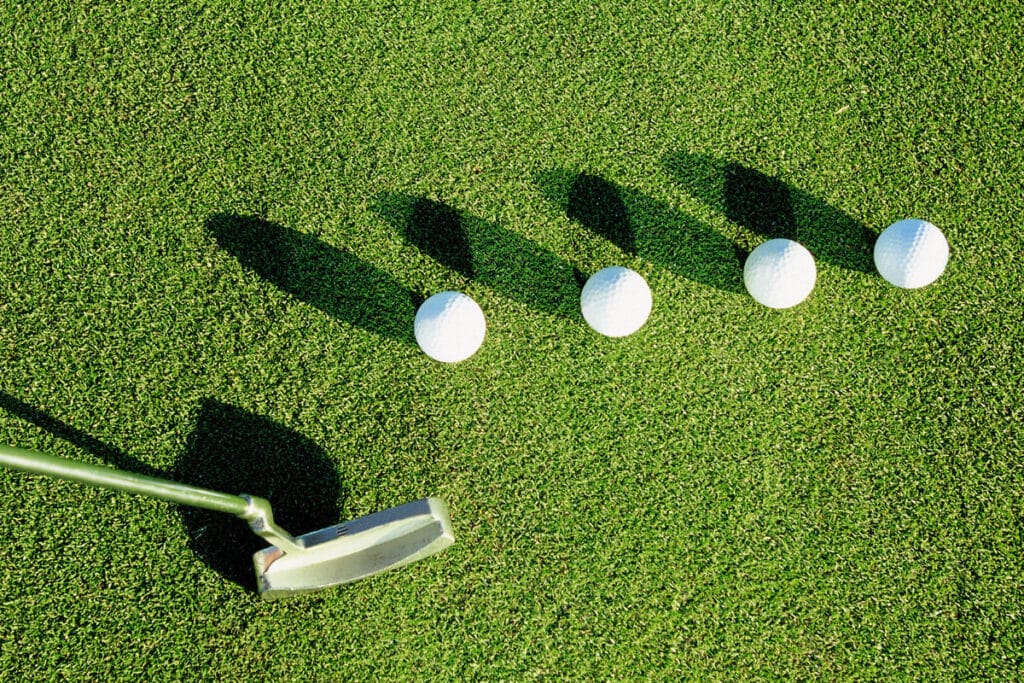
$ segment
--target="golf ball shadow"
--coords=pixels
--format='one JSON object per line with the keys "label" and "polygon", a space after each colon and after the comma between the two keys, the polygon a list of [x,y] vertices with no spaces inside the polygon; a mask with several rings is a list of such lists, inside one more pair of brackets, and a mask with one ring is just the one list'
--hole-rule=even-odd
{"label": "golf ball shadow", "polygon": [[542,172],[535,178],[542,194],[564,212],[566,216],[585,230],[576,238],[578,256],[585,257],[589,239],[596,237],[613,244],[626,254],[640,256],[690,280],[725,291],[737,293],[743,292],[739,261],[732,241],[701,221],[662,202],[611,182],[597,175],[560,169]]}
{"label": "golf ball shadow", "polygon": [[378,198],[375,209],[410,245],[460,276],[448,285],[452,289],[463,289],[466,282],[475,281],[533,309],[566,318],[575,318],[579,289],[575,282],[571,264],[539,245],[495,223],[468,214],[436,200],[399,193],[387,193]]}
{"label": "golf ball shadow", "polygon": [[389,274],[363,261],[353,254],[293,229],[256,217],[231,214],[215,214],[207,220],[206,226],[221,247],[234,256],[244,267],[304,302],[337,319],[382,336],[410,345],[416,344],[408,323],[421,299]]}
{"label": "golf ball shadow", "polygon": [[748,231],[750,235],[737,237],[737,247],[743,251],[743,261],[763,238],[783,238],[801,243],[818,259],[845,269],[867,273],[874,272],[872,249],[877,234],[864,223],[823,201],[777,178],[735,162],[698,153],[681,152],[665,157],[663,164],[668,171],[691,195],[721,212],[732,222]]}
{"label": "golf ball shadow", "polygon": [[[185,452],[175,466],[172,478],[185,483],[227,493],[253,495],[267,499],[271,503],[275,520],[292,535],[299,535],[337,523],[345,495],[335,465],[321,448],[304,436],[269,419],[214,400],[205,400],[201,407]],[[183,506],[179,511],[189,539],[189,547],[203,562],[227,579],[250,590],[256,590],[252,554],[268,545],[253,533],[243,520],[221,513]]]}

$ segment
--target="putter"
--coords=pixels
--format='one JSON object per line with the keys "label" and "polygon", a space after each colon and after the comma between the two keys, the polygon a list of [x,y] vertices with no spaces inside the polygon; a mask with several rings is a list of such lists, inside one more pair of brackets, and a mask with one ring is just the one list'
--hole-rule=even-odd
{"label": "putter", "polygon": [[262,597],[269,600],[305,593],[365,578],[424,558],[453,545],[454,536],[446,504],[438,498],[426,498],[365,516],[342,524],[294,537],[274,522],[270,503],[264,499],[248,495],[231,495],[157,478],[69,460],[29,450],[0,446],[0,466],[147,496],[183,505],[232,514],[246,521],[254,532],[273,545],[255,553],[253,559],[258,589]]}

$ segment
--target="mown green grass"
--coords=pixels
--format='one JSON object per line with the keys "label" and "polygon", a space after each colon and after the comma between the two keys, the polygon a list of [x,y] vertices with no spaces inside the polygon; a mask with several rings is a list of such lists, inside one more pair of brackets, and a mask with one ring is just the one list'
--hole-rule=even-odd
{"label": "mown green grass", "polygon": [[[1024,667],[1022,630],[1021,307],[1021,12],[1007,3],[960,5],[864,3],[827,8],[769,3],[440,4],[276,3],[241,9],[230,3],[7,5],[0,11],[0,354],[0,441],[66,456],[271,497],[285,527],[298,533],[431,494],[449,501],[458,542],[444,554],[380,577],[292,602],[265,604],[245,585],[250,540],[244,527],[130,496],[12,473],[0,474],[0,670],[13,679],[524,680],[821,678],[1010,679]],[[820,278],[810,300],[784,313],[760,308],[741,290],[740,253],[777,231],[791,232],[817,255]],[[909,215],[934,221],[951,241],[950,268],[936,284],[913,293],[888,287],[870,268],[871,235]],[[645,274],[656,298],[650,323],[634,337],[610,341],[589,331],[575,310],[579,276],[619,263]],[[436,365],[415,348],[410,327],[417,300],[444,288],[467,291],[488,315],[488,339],[478,355],[457,366]],[[416,207],[465,235],[458,251],[430,250],[409,226]]]}

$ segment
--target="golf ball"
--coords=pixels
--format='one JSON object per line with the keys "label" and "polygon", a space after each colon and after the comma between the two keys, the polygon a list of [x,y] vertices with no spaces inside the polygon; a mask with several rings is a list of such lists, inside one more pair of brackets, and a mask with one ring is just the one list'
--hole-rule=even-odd
{"label": "golf ball", "polygon": [[630,335],[640,329],[649,317],[652,307],[652,296],[648,285],[642,276],[631,269],[616,266],[600,270],[589,278],[581,292],[581,306],[582,314],[586,321],[596,332],[611,337],[621,337]]}
{"label": "golf ball", "polygon": [[429,297],[418,309],[414,321],[414,331],[416,340],[423,352],[433,359],[441,362],[454,363],[467,359],[475,353],[483,343],[486,332],[486,323],[484,315],[478,304],[467,295],[452,291],[445,291]]}
{"label": "golf ball", "polygon": [[874,262],[881,276],[890,283],[898,287],[911,289],[925,286],[935,281],[944,272],[949,256],[948,242],[942,232],[935,225],[920,219],[904,219],[891,224],[879,237],[874,248]]}
{"label": "golf ball", "polygon": [[770,240],[758,246],[747,258],[743,273],[745,287],[754,299],[765,306],[777,309],[785,309],[796,305],[806,299],[813,289],[816,281],[816,268],[813,256],[807,249],[795,241],[780,238]]}

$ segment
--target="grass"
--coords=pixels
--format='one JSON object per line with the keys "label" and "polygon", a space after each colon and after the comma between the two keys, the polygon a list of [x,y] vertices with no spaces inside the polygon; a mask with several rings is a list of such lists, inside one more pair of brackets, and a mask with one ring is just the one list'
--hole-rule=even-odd
{"label": "grass", "polygon": [[[240,10],[230,3],[7,5],[0,11],[0,355],[0,442],[271,498],[283,526],[298,533],[432,494],[449,501],[458,542],[444,554],[377,578],[292,602],[262,603],[247,584],[245,527],[143,499],[15,473],[0,474],[1,668],[13,679],[584,679],[1012,679],[1024,668],[1020,291],[1021,64],[1020,9],[986,0],[967,6],[866,2],[832,8],[766,3],[441,4],[275,3]],[[817,257],[820,278],[810,300],[784,313],[760,308],[743,292],[738,268],[745,250],[782,233],[800,239]],[[872,272],[870,242],[888,223],[914,215],[942,227],[953,248],[949,269],[934,286],[897,291]],[[656,309],[643,331],[622,341],[598,338],[575,311],[580,277],[613,263],[636,268],[651,283]],[[488,318],[488,339],[478,355],[455,367],[432,363],[409,334],[416,302],[441,289],[461,289],[479,301]]]}

